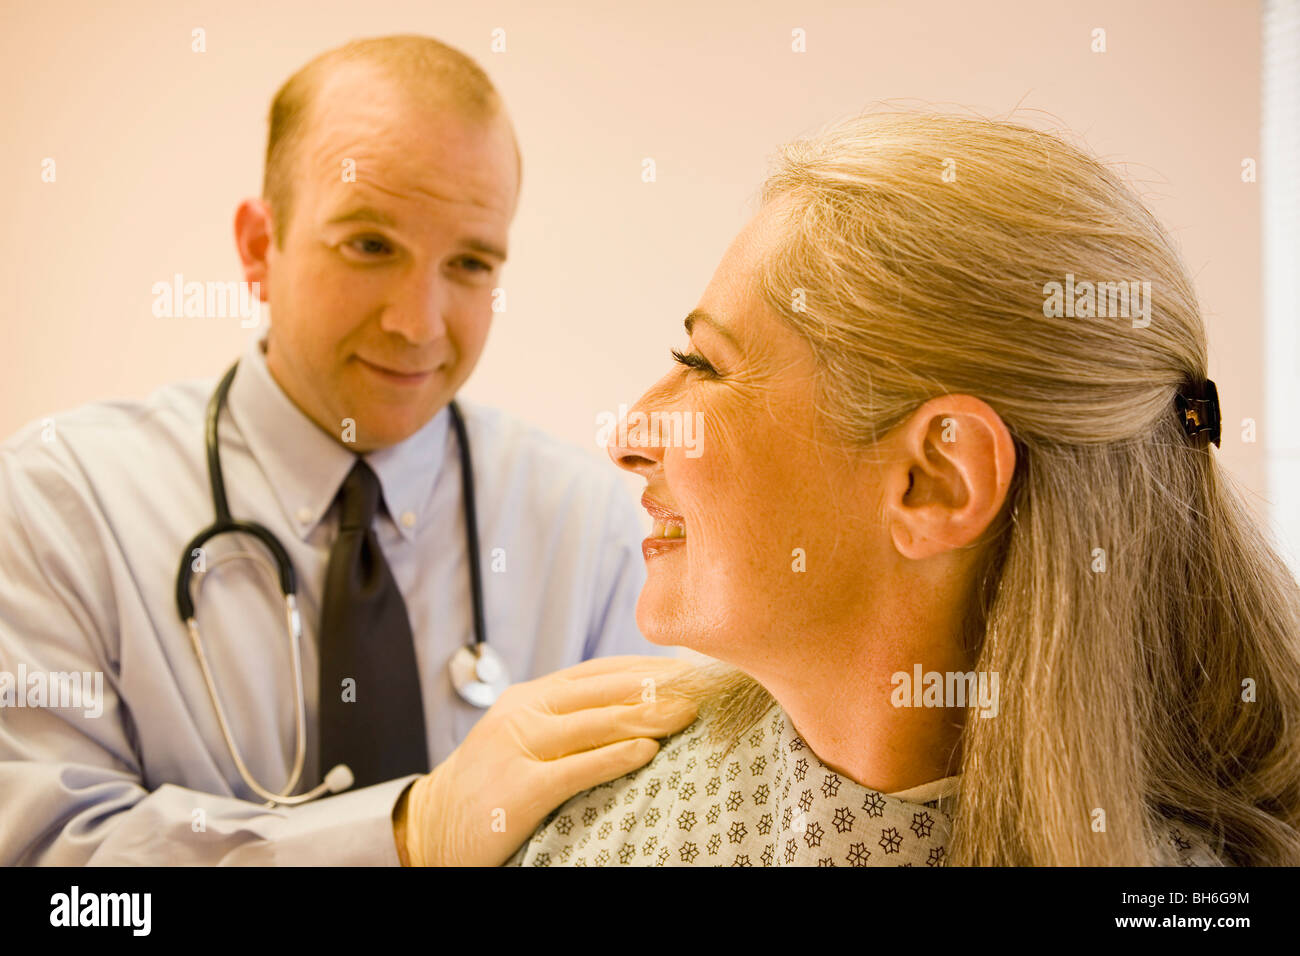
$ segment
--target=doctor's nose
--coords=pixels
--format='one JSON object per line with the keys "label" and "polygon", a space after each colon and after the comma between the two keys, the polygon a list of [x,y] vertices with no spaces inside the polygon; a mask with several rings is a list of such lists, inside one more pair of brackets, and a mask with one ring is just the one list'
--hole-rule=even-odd
{"label": "doctor's nose", "polygon": [[413,345],[425,345],[447,336],[447,326],[444,315],[450,301],[447,280],[435,274],[408,278],[400,290],[387,304],[381,318],[381,327],[387,332],[400,335]]}

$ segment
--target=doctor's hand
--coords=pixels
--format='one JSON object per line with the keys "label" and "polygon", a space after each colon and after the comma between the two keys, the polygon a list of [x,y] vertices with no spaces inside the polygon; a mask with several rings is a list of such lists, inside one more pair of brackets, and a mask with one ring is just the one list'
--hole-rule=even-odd
{"label": "doctor's hand", "polygon": [[531,836],[546,815],[577,793],[642,767],[659,751],[658,739],[685,729],[697,716],[696,704],[683,698],[643,694],[644,690],[693,668],[689,662],[653,657],[617,656],[598,658],[507,689],[445,761],[410,786],[394,810],[394,833],[403,865],[500,866]]}

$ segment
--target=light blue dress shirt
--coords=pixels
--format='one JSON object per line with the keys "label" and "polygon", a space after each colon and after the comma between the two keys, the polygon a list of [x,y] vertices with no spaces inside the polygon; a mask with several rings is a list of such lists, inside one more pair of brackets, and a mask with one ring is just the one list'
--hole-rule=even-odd
{"label": "light blue dress shirt", "polygon": [[[397,798],[414,776],[319,799],[299,807],[267,809],[244,784],[230,756],[175,602],[174,585],[184,546],[214,518],[204,454],[204,410],[215,384],[207,380],[165,387],[143,402],[99,402],[29,426],[0,447],[0,669],[18,695],[0,709],[0,864],[397,864],[390,817]],[[669,653],[640,637],[633,612],[645,573],[639,545],[646,532],[636,502],[614,468],[491,409],[462,401],[473,459],[488,640],[503,655],[515,681],[528,680],[599,655]],[[333,499],[356,457],[302,414],[271,377],[256,337],[242,358],[219,426],[221,459],[232,515],[263,524],[281,540],[297,570],[308,734],[302,791],[317,784],[317,625],[326,565],[337,522]],[[447,408],[410,439],[365,457],[380,479],[384,503],[375,530],[407,605],[416,643],[431,767],[446,759],[483,713],[453,692],[447,666],[452,653],[472,638],[473,623],[458,451]],[[279,586],[250,560],[219,564],[219,554],[239,549],[243,536],[224,536],[214,544],[196,609],[205,647],[236,743],[257,782],[276,791],[287,781],[294,757],[295,711],[291,663]],[[79,706],[21,706],[20,667],[30,682],[54,673],[102,673],[101,714],[82,697]]]}

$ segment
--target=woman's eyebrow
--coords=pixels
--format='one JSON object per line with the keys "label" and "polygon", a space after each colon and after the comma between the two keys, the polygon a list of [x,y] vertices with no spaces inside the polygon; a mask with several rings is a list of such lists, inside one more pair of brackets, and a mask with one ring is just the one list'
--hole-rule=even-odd
{"label": "woman's eyebrow", "polygon": [[690,335],[696,320],[703,321],[739,349],[739,343],[733,334],[714,316],[703,310],[695,309],[684,319],[684,328]]}

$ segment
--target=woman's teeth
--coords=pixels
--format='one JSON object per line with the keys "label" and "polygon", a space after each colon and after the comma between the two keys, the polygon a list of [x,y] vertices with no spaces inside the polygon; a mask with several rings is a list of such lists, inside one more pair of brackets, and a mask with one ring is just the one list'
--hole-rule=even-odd
{"label": "woman's teeth", "polygon": [[686,531],[683,523],[659,521],[655,521],[652,533],[652,538],[682,538],[686,537]]}

